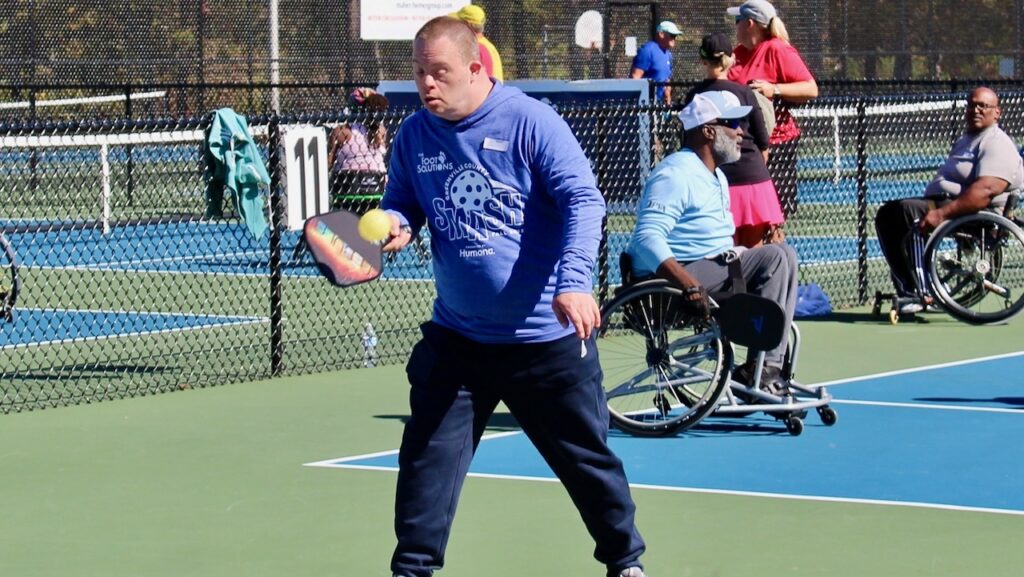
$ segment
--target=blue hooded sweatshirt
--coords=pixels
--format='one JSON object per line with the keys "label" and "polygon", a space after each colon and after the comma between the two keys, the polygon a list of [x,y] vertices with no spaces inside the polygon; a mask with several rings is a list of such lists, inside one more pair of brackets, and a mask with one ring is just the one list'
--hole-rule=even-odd
{"label": "blue hooded sweatshirt", "polygon": [[498,82],[479,109],[460,121],[450,122],[422,109],[405,120],[393,142],[387,188],[381,205],[417,231],[425,224],[429,227],[437,293],[432,320],[481,343],[546,342],[574,333],[573,327],[561,327],[551,307],[554,296],[564,292],[590,293],[605,206],[589,163],[568,125],[551,107]]}

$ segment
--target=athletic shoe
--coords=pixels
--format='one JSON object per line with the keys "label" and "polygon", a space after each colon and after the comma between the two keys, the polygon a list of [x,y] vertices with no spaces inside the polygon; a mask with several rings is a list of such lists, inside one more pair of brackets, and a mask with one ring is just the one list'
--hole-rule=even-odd
{"label": "athletic shoe", "polygon": [[618,577],[646,577],[643,571],[640,567],[634,566],[622,570],[618,575]]}
{"label": "athletic shoe", "polygon": [[[762,370],[760,382],[760,390],[776,396],[784,396],[789,394],[789,389],[787,384],[782,377],[780,368],[766,363]],[[749,387],[753,382],[752,372],[753,372],[752,364],[744,364],[737,368],[733,373],[732,380]],[[760,402],[755,399],[751,399],[746,402]]]}
{"label": "athletic shoe", "polygon": [[906,301],[899,308],[899,314],[909,315],[924,312],[924,313],[941,312],[941,309],[934,303],[934,299],[930,296],[923,296],[917,297],[906,295],[897,299]]}
{"label": "athletic shoe", "polygon": [[899,310],[899,314],[903,315],[907,315],[919,313],[925,310],[925,305],[919,302],[910,302],[904,304],[900,306]]}

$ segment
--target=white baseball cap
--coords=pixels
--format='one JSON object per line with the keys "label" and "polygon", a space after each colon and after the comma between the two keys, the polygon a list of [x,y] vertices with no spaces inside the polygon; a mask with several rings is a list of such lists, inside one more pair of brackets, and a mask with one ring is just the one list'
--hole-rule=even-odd
{"label": "white baseball cap", "polygon": [[659,23],[656,30],[658,32],[664,32],[674,36],[678,36],[682,35],[682,31],[678,28],[674,22],[666,20]]}
{"label": "white baseball cap", "polygon": [[726,91],[710,91],[695,95],[693,100],[678,114],[685,130],[690,130],[718,119],[737,119],[742,118],[749,114],[753,107],[746,105],[741,105],[736,95]]}

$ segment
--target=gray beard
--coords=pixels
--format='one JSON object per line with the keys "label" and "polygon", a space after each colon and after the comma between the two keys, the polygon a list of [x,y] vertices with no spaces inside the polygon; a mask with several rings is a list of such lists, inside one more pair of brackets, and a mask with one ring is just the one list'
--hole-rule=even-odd
{"label": "gray beard", "polygon": [[738,145],[733,139],[728,136],[723,127],[715,126],[715,137],[712,148],[713,156],[717,167],[724,164],[734,163],[739,160],[741,154]]}

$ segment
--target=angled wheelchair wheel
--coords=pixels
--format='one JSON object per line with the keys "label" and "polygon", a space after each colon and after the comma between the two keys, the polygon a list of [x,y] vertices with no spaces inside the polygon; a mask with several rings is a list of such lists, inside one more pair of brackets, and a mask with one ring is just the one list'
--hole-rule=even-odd
{"label": "angled wheelchair wheel", "polygon": [[598,345],[604,374],[604,385],[612,424],[631,434],[652,436],[670,434],[693,426],[714,409],[728,382],[728,368],[732,366],[732,346],[721,336],[717,324],[696,320],[682,303],[683,293],[660,279],[640,283],[624,290],[604,307]]}
{"label": "angled wheelchair wheel", "polygon": [[992,324],[1006,321],[1020,312],[1024,306],[1024,231],[1010,220],[994,213],[982,212],[961,217],[943,224],[929,238],[924,254],[931,293],[945,310],[953,317],[972,324]]}

